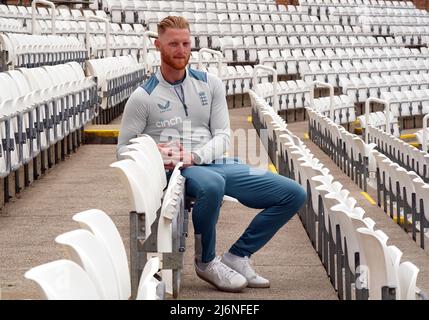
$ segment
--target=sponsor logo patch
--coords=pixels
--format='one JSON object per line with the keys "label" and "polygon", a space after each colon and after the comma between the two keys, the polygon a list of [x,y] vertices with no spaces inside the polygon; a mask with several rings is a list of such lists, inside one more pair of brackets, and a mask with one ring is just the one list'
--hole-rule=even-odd
{"label": "sponsor logo patch", "polygon": [[155,123],[156,127],[161,128],[171,127],[181,123],[183,122],[182,118],[178,116],[175,117],[170,119],[162,120],[158,121]]}
{"label": "sponsor logo patch", "polygon": [[206,93],[202,91],[203,92],[199,92],[199,94],[200,100],[202,105],[204,106],[208,105],[208,99]]}
{"label": "sponsor logo patch", "polygon": [[164,104],[166,105],[163,105],[158,103],[157,105],[160,110],[161,113],[168,111],[171,109],[170,106],[170,101],[168,101]]}

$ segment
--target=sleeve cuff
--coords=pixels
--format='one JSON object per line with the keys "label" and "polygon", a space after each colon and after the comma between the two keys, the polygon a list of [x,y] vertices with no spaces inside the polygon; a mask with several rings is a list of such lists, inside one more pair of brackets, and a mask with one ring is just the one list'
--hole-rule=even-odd
{"label": "sleeve cuff", "polygon": [[201,164],[202,164],[202,160],[201,157],[198,153],[194,152],[192,152],[193,162],[198,165]]}
{"label": "sleeve cuff", "polygon": [[118,150],[117,151],[117,160],[119,161],[125,159],[127,158],[125,157],[121,154],[129,151],[129,150],[127,146],[123,146]]}

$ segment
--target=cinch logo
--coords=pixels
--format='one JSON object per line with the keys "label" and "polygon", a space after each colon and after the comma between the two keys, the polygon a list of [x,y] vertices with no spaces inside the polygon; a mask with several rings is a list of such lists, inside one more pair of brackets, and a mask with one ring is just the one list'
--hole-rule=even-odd
{"label": "cinch logo", "polygon": [[167,101],[165,105],[159,104],[158,102],[157,106],[159,107],[161,113],[168,111],[170,108],[170,101]]}
{"label": "cinch logo", "polygon": [[208,99],[205,92],[199,92],[199,94],[200,100],[202,105],[204,106],[208,105]]}
{"label": "cinch logo", "polygon": [[156,122],[156,127],[160,128],[171,127],[183,122],[182,118],[177,116],[176,117],[168,120],[161,120]]}

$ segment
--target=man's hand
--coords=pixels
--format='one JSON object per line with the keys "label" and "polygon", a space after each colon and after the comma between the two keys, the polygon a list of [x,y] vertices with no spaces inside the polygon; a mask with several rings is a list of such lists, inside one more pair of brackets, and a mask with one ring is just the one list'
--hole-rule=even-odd
{"label": "man's hand", "polygon": [[173,142],[161,143],[157,144],[159,150],[161,154],[164,164],[165,170],[171,170],[175,167],[178,162],[182,162],[184,163],[183,167],[185,168],[193,165],[193,159],[192,154],[184,150],[183,145],[178,141],[171,141]]}
{"label": "man's hand", "polygon": [[180,157],[179,159],[178,154],[180,151],[180,143],[173,141],[174,142],[161,143],[157,144],[158,148],[163,160],[164,166],[166,170],[170,170],[174,169],[175,165],[180,161]]}
{"label": "man's hand", "polygon": [[194,165],[194,161],[192,153],[188,152],[184,150],[182,151],[181,152],[181,160],[183,163],[183,168],[185,168]]}

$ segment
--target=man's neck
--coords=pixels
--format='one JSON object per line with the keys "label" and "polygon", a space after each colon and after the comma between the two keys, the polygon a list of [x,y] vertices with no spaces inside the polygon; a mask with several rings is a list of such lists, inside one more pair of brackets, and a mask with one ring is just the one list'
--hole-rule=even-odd
{"label": "man's neck", "polygon": [[168,83],[173,84],[174,84],[184,79],[186,73],[185,69],[179,70],[174,69],[170,67],[167,65],[161,65],[161,73],[163,77]]}

